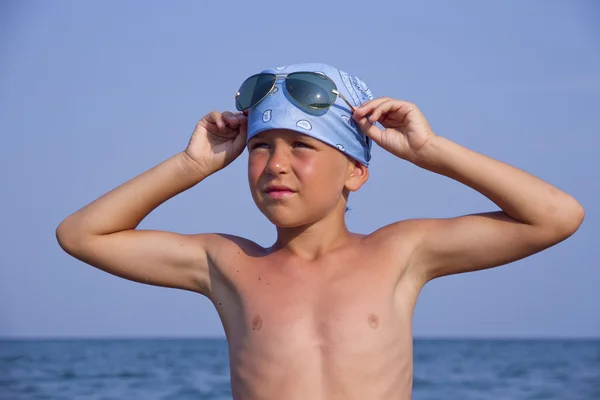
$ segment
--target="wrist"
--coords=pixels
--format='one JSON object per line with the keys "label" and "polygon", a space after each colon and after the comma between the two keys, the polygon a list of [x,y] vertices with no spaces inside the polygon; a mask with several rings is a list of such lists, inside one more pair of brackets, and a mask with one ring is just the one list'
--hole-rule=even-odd
{"label": "wrist", "polygon": [[437,135],[432,135],[427,141],[426,143],[414,156],[412,163],[422,168],[430,170],[436,170],[440,163],[440,157],[442,154],[444,143],[447,139]]}
{"label": "wrist", "polygon": [[179,153],[178,152],[177,156],[183,175],[191,179],[200,181],[213,173],[213,172],[208,170],[208,168],[197,161],[188,154],[187,151],[183,151]]}

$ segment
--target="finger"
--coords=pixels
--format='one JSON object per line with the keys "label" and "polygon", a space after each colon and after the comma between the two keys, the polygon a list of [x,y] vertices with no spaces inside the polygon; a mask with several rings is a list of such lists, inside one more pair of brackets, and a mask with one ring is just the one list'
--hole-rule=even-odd
{"label": "finger", "polygon": [[[387,114],[391,113],[395,113],[402,110],[405,104],[397,100],[389,100],[380,104],[373,110],[369,116],[370,121],[374,122],[378,121],[381,122],[380,119]],[[404,116],[401,115],[399,120],[403,120]]]}
{"label": "finger", "polygon": [[242,112],[233,113],[229,112],[224,112],[223,115],[225,122],[229,127],[238,129],[237,128],[240,126],[247,123],[247,119],[246,115]]}
{"label": "finger", "polygon": [[384,131],[382,130],[373,123],[369,121],[366,117],[365,117],[355,120],[361,131],[370,138],[377,143],[381,143],[381,139]]}
{"label": "finger", "polygon": [[225,122],[223,121],[223,117],[221,113],[217,111],[213,111],[207,115],[206,119],[208,122],[217,126],[218,130],[223,130],[225,127]]}
{"label": "finger", "polygon": [[239,122],[240,129],[248,127],[247,126],[248,120],[247,116],[242,113],[237,114],[237,118]]}
{"label": "finger", "polygon": [[247,138],[247,122],[244,116],[240,123],[239,128],[239,133],[236,137],[234,141],[235,145],[237,146],[241,146],[242,150],[245,147]]}
{"label": "finger", "polygon": [[239,122],[237,115],[234,114],[228,111],[226,111],[222,113],[223,119],[226,125],[232,128],[236,128],[238,126]]}
{"label": "finger", "polygon": [[380,104],[391,99],[388,97],[381,97],[369,101],[364,103],[357,108],[356,109],[354,113],[358,118],[362,118],[366,116],[368,114],[376,107]]}
{"label": "finger", "polygon": [[230,138],[236,137],[240,135],[242,128],[247,129],[247,119],[242,113],[236,114],[227,114],[225,111],[223,114],[223,119],[225,124],[224,128],[219,130],[219,135]]}
{"label": "finger", "polygon": [[378,104],[387,99],[389,98],[387,97],[380,97],[365,102],[360,105],[357,109],[365,109],[377,104]]}

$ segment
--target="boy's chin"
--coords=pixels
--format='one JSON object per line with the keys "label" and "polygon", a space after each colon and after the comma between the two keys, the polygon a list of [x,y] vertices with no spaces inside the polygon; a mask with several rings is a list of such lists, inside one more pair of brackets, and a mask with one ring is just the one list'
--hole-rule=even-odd
{"label": "boy's chin", "polygon": [[261,210],[262,214],[274,225],[278,228],[295,228],[313,223],[314,221],[306,216],[306,214],[300,211],[295,211],[287,210],[287,212],[275,211],[277,212],[269,212],[269,210]]}
{"label": "boy's chin", "polygon": [[312,222],[306,218],[303,218],[298,215],[296,216],[284,216],[270,215],[266,213],[262,214],[274,225],[278,228],[295,228],[306,225]]}

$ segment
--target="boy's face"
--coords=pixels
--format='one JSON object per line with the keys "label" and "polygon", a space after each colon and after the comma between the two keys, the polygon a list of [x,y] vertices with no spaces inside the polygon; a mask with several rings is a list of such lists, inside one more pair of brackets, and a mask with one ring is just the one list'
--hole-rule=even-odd
{"label": "boy's face", "polygon": [[367,168],[323,142],[301,133],[283,129],[275,129],[260,133],[248,142],[249,157],[248,162],[248,178],[253,199],[263,214],[274,224],[279,227],[294,227],[318,221],[337,207],[345,208],[344,190],[356,191],[368,178]]}

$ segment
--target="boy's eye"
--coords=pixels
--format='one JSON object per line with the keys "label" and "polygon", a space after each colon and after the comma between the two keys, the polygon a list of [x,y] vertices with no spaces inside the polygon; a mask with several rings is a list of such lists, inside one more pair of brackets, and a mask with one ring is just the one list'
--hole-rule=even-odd
{"label": "boy's eye", "polygon": [[[264,142],[255,142],[250,144],[250,150],[261,149],[259,148],[266,149],[270,149],[270,145],[268,143]],[[304,142],[296,141],[298,142],[294,142],[292,147],[295,148],[302,148],[311,149],[314,147]]]}
{"label": "boy's eye", "polygon": [[256,142],[251,145],[251,150],[253,150],[259,148],[268,148],[268,144],[264,142]]}
{"label": "boy's eye", "polygon": [[313,147],[305,143],[301,142],[295,142],[294,145],[294,147],[307,148],[311,148]]}

